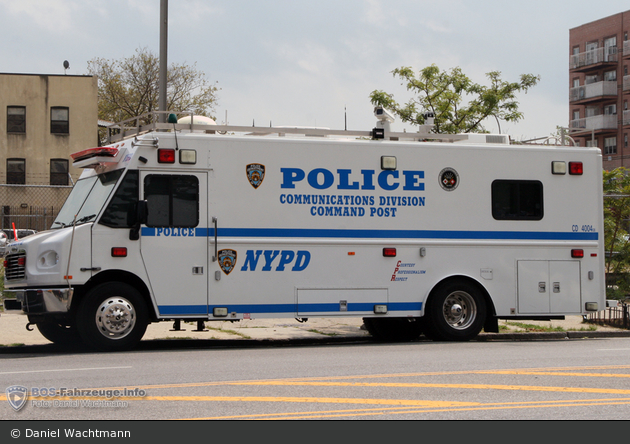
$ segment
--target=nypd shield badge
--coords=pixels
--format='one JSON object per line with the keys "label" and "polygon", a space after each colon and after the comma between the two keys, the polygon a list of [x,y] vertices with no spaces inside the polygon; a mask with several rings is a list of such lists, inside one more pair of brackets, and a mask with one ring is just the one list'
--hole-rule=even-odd
{"label": "nypd shield badge", "polygon": [[246,173],[250,184],[256,189],[260,186],[264,179],[265,173],[265,166],[260,164],[250,164],[246,166]]}
{"label": "nypd shield badge", "polygon": [[219,264],[223,272],[228,276],[234,268],[236,264],[237,256],[237,251],[230,249],[219,250],[218,254]]}
{"label": "nypd shield badge", "polygon": [[25,387],[16,385],[6,388],[6,396],[9,403],[14,410],[18,411],[26,404],[28,396],[28,389]]}

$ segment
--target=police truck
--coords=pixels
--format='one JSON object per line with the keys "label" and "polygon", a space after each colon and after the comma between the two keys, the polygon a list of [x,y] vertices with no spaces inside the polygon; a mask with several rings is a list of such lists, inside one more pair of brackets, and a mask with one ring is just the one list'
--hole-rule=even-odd
{"label": "police truck", "polygon": [[422,335],[437,341],[468,341],[483,331],[498,332],[498,319],[560,319],[568,315],[585,315],[605,307],[602,166],[601,150],[588,147],[512,144],[506,134],[445,135],[432,133],[430,123],[415,131],[391,131],[392,116],[381,107],[375,108],[376,127],[367,131],[330,130],[323,128],[229,126],[198,116],[172,113],[162,122],[155,113],[110,126],[109,144],[72,153],[72,165],[84,169],[50,229],[9,244],[5,259],[5,310],[19,310],[48,339],[56,343],[82,342],[102,351],[127,350],[137,345],[151,322],[232,321],[261,318],[361,317],[369,332],[378,340],[415,340]]}

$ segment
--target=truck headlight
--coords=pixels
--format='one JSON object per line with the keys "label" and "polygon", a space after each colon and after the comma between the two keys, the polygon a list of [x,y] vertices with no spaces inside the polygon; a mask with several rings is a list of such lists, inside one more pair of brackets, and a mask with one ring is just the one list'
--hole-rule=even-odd
{"label": "truck headlight", "polygon": [[38,262],[38,266],[42,268],[47,268],[54,267],[59,261],[59,255],[54,250],[49,250],[40,255]]}

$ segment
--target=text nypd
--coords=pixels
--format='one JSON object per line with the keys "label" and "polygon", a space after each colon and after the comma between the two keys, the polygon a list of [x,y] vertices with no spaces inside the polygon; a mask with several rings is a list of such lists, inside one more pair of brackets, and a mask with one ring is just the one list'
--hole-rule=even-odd
{"label": "text nypd", "polygon": [[300,250],[296,252],[289,250],[247,250],[244,264],[240,271],[254,271],[258,269],[262,271],[283,271],[287,270],[296,271],[302,271],[306,269],[310,263],[311,255],[309,251]]}

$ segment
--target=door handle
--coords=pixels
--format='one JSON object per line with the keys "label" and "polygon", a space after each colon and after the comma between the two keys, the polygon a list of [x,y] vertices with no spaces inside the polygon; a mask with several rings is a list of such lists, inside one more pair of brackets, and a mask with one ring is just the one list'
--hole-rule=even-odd
{"label": "door handle", "polygon": [[217,231],[218,233],[218,221],[216,217],[212,217],[212,221],[214,225],[214,241],[215,251],[214,255],[212,259],[213,262],[217,261],[218,257],[218,245],[217,240],[218,236]]}

